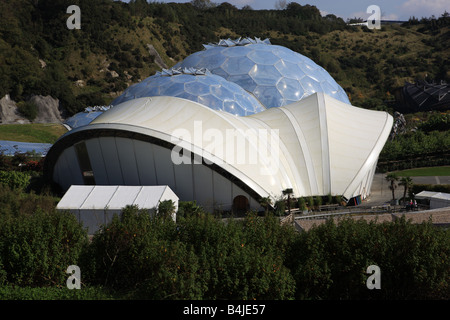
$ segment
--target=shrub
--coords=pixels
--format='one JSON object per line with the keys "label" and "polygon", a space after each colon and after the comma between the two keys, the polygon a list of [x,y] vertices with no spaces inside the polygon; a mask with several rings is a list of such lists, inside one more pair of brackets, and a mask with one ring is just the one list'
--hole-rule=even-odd
{"label": "shrub", "polygon": [[178,206],[177,217],[186,217],[192,215],[196,215],[201,214],[202,210],[201,207],[198,206],[195,201],[179,201]]}
{"label": "shrub", "polygon": [[6,216],[0,216],[0,253],[7,282],[11,284],[22,286],[54,286],[64,285],[67,278],[65,271],[69,265],[76,264],[83,248],[87,243],[87,234],[72,214],[56,212],[56,211],[46,213],[41,210],[32,215],[20,215],[16,217]]}
{"label": "shrub", "polygon": [[101,231],[95,234],[89,249],[83,259],[84,263],[83,269],[87,270],[88,278],[93,284],[100,284],[116,290],[128,290],[140,298],[153,299],[169,298],[174,299],[194,299],[199,297],[199,292],[194,281],[197,270],[196,258],[188,247],[174,238],[176,230],[173,220],[158,216],[152,218],[146,210],[141,210],[134,206],[127,206],[123,211],[121,216],[115,216],[110,224],[103,227]]}
{"label": "shrub", "polygon": [[157,214],[165,218],[171,218],[174,213],[175,215],[175,205],[173,201],[171,200],[164,200],[160,202],[158,206]]}
{"label": "shrub", "polygon": [[416,194],[421,192],[422,191],[430,191],[439,192],[450,193],[450,184],[442,184],[438,185],[426,184],[418,184],[414,183],[410,191],[412,193]]}
{"label": "shrub", "polygon": [[21,215],[30,215],[34,213],[38,208],[46,212],[50,212],[55,209],[58,199],[58,198],[47,195],[39,195],[32,193],[19,192],[4,185],[0,184],[0,216],[6,216],[10,215],[15,217]]}
{"label": "shrub", "polygon": [[298,200],[298,208],[302,211],[306,210],[307,209],[306,202],[305,198],[303,197],[299,197]]}
{"label": "shrub", "polygon": [[[151,218],[146,212],[133,207],[126,207],[121,218],[116,216],[113,221],[96,234],[84,259],[85,263],[82,269],[88,271],[90,284],[101,285],[118,290],[127,290],[130,297],[142,299],[277,299],[292,298],[294,291],[294,281],[289,271],[283,264],[283,253],[287,247],[290,233],[280,228],[276,219],[268,220],[261,220],[255,216],[243,223],[231,220],[225,223],[209,214],[203,213],[180,218],[178,224],[158,216]],[[261,233],[267,235],[262,238]]]}
{"label": "shrub", "polygon": [[278,220],[274,217],[258,217],[252,213],[243,222],[230,219],[225,223],[207,214],[189,217],[180,223],[179,232],[180,241],[192,246],[199,260],[198,281],[204,289],[203,299],[288,299],[292,297],[295,289],[294,281],[289,271],[283,264],[284,253],[293,234],[280,226]]}
{"label": "shrub", "polygon": [[31,121],[32,121],[36,118],[38,113],[38,109],[36,105],[34,104],[35,103],[22,101],[22,102],[17,103],[17,107],[19,112],[26,118]]}
{"label": "shrub", "polygon": [[[296,298],[301,299],[448,299],[450,292],[450,243],[449,230],[436,228],[431,223],[413,224],[403,218],[394,222],[384,223],[368,223],[363,220],[344,219],[337,224],[330,220],[326,223],[310,230],[297,238],[288,255],[286,265],[291,270],[296,281]],[[381,268],[381,290],[368,290],[366,286],[366,268],[373,264]]]}
{"label": "shrub", "polygon": [[24,190],[27,186],[29,182],[30,176],[26,173],[15,171],[0,171],[0,183],[11,188],[11,189],[15,189]]}

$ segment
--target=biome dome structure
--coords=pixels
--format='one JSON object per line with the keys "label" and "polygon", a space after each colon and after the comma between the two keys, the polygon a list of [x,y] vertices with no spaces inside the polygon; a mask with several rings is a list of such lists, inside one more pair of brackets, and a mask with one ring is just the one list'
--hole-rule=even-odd
{"label": "biome dome structure", "polygon": [[206,68],[215,74],[237,84],[252,94],[267,108],[284,106],[302,99],[316,92],[323,92],[334,98],[346,103],[350,103],[345,92],[328,73],[327,71],[306,57],[285,47],[270,44],[268,39],[261,41],[258,37],[254,40],[253,39],[224,40],[216,44],[205,45],[205,50],[194,53],[179,63],[175,67],[187,68],[191,67],[198,68]]}
{"label": "biome dome structure", "polygon": [[[305,87],[304,80],[313,79],[330,83],[334,82],[328,74],[322,78],[304,66],[302,76],[290,75],[301,87],[286,86],[283,97],[277,95],[279,83],[288,78],[277,73],[270,77],[272,68],[265,68],[269,80],[278,79],[278,83],[263,85],[264,93],[259,97],[245,86],[246,82],[233,81],[232,77],[226,79],[203,66],[185,66],[163,71],[131,87],[114,101],[114,106],[97,117],[87,125],[75,128],[61,137],[48,152],[44,165],[44,176],[65,191],[72,185],[168,185],[182,201],[195,201],[209,211],[239,209],[260,209],[259,200],[263,197],[278,198],[284,189],[291,188],[295,196],[342,195],[347,199],[358,197],[365,198],[369,194],[378,158],[392,128],[393,120],[389,113],[358,108],[351,105],[345,94],[336,96],[341,91],[340,86],[326,92],[325,84],[321,90],[302,92],[297,100],[287,98]],[[238,40],[223,46],[215,46],[206,50],[209,62],[222,60],[224,56],[220,50],[212,54],[214,48],[237,48],[236,55],[257,46],[285,52],[279,64],[288,63],[288,54],[299,59],[296,54],[256,40]],[[260,58],[256,66],[258,70],[278,62]],[[242,66],[242,74],[249,74],[238,58],[235,65],[237,73]],[[232,103],[236,108],[228,108],[226,103]],[[215,99],[199,99],[208,95]],[[229,46],[237,41],[239,46]],[[231,86],[236,90],[227,90]]]}
{"label": "biome dome structure", "polygon": [[126,89],[121,96],[112,101],[111,105],[116,105],[129,100],[143,97],[160,96],[169,96],[182,98],[201,103],[215,110],[222,110],[237,115],[243,116],[263,111],[265,108],[259,103],[257,99],[236,84],[228,81],[221,77],[210,73],[207,69],[182,68],[159,71],[153,76],[149,77],[141,82],[133,85]]}

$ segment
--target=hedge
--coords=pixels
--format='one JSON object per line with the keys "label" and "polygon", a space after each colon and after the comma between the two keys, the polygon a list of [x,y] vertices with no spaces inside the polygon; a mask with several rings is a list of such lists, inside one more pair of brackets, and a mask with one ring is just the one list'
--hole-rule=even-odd
{"label": "hedge", "polygon": [[450,185],[448,184],[439,184],[441,185],[433,184],[413,184],[412,188],[411,188],[410,192],[417,194],[421,192],[422,191],[430,191],[437,192],[450,193]]}
{"label": "hedge", "polygon": [[[116,299],[233,299],[237,300],[250,299],[284,300],[297,299],[450,299],[450,229],[433,226],[431,222],[414,224],[402,218],[392,222],[376,223],[363,220],[342,219],[337,222],[331,220],[306,232],[298,233],[290,226],[281,226],[278,218],[270,213],[263,217],[250,213],[243,219],[219,219],[196,208],[185,208],[184,217],[178,217],[177,223],[163,215],[151,218],[147,212],[136,207],[126,207],[121,217],[117,216],[92,237],[92,242],[88,243],[85,231],[71,214],[57,212],[45,213],[39,211],[32,215],[0,215],[0,284],[5,286],[0,292],[0,296],[9,299],[71,297],[74,293],[63,294],[68,276],[65,272],[68,265],[75,264],[81,268],[82,291],[89,288],[102,288],[72,297],[83,299],[110,297]],[[381,289],[369,290],[366,285],[367,277],[366,270],[369,265],[378,265],[381,271]]]}

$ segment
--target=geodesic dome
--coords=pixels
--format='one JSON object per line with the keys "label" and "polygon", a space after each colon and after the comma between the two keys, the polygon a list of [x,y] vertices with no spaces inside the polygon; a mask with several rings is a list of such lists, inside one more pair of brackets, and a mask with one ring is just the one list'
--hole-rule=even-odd
{"label": "geodesic dome", "polygon": [[180,69],[175,69],[165,70],[158,72],[153,76],[147,78],[141,82],[131,86],[125,90],[123,94],[114,100],[111,104],[116,105],[136,98],[156,96],[169,96],[187,99],[196,102],[200,103],[212,109],[225,111],[235,115],[244,116],[260,112],[266,110],[258,100],[235,83],[230,82],[219,76],[213,74],[207,70],[203,69],[188,68]]}
{"label": "geodesic dome", "polygon": [[322,92],[342,102],[350,104],[348,97],[344,91],[329,74],[326,70],[315,63],[310,59],[285,47],[270,44],[270,40],[251,39],[247,38],[234,40],[222,40],[217,44],[204,45],[205,50],[194,53],[174,67],[187,68],[191,67],[198,68],[206,68],[212,73],[237,84],[252,94],[267,108],[284,106],[302,99],[316,92]]}

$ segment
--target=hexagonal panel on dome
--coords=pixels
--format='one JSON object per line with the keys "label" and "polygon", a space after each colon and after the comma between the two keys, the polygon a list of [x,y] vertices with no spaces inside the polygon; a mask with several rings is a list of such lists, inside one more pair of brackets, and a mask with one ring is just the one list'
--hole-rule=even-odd
{"label": "hexagonal panel on dome", "polygon": [[[285,47],[270,44],[268,40],[248,39],[222,40],[217,44],[209,44],[204,46],[205,50],[194,53],[175,66],[183,68],[207,68],[210,72],[235,83],[254,95],[266,108],[282,106],[294,102],[293,97],[303,98],[317,92],[323,92],[341,101],[351,104],[345,92],[328,73],[325,69],[315,63],[310,59]],[[282,85],[280,81],[287,78],[292,80],[288,86]]]}
{"label": "hexagonal panel on dome", "polygon": [[136,98],[156,96],[172,96],[186,99],[200,103],[212,109],[225,111],[242,116],[253,114],[265,110],[265,108],[256,98],[236,84],[228,81],[217,75],[212,74],[208,70],[191,68],[187,69],[176,68],[168,70],[164,70],[142,81],[127,88],[122,94],[111,102],[113,106]]}

